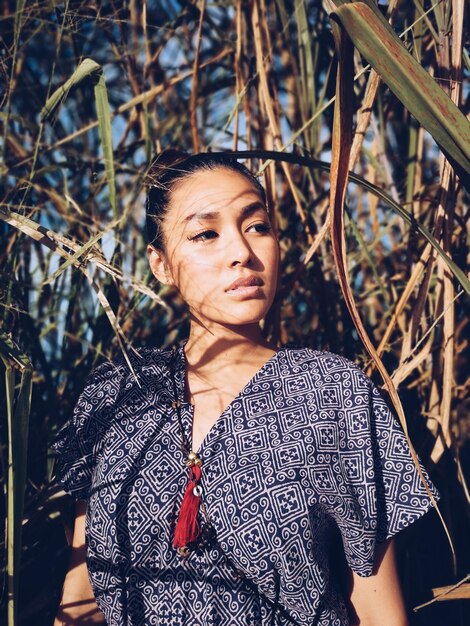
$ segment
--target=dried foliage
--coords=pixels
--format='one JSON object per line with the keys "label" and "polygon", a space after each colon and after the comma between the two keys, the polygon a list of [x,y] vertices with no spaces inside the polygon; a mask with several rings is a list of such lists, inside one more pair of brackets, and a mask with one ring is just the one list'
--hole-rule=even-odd
{"label": "dried foliage", "polygon": [[[166,346],[184,338],[188,330],[184,308],[175,291],[156,283],[149,269],[145,249],[142,182],[154,153],[171,146],[195,151],[250,150],[249,165],[263,177],[282,248],[282,285],[264,328],[274,338],[337,352],[354,359],[375,378],[375,366],[359,337],[367,335],[404,410],[411,440],[442,494],[440,508],[456,551],[452,554],[443,526],[434,512],[399,536],[399,557],[406,600],[410,608],[432,597],[432,586],[453,586],[470,571],[468,531],[470,494],[464,478],[470,450],[469,389],[468,246],[467,144],[469,96],[462,86],[470,66],[464,47],[464,0],[444,0],[381,4],[310,0],[257,0],[230,2],[67,1],[62,3],[4,2],[1,23],[3,42],[1,136],[0,228],[2,237],[0,279],[0,354],[2,361],[0,447],[5,498],[0,511],[9,521],[4,550],[2,624],[51,624],[66,567],[67,543],[62,529],[70,514],[70,500],[51,481],[52,465],[48,447],[55,432],[69,415],[90,369],[103,359],[142,345]],[[354,79],[347,99],[353,124],[352,147],[342,159],[354,173],[332,226],[337,248],[330,237],[330,171],[337,60],[329,13],[334,11],[358,48],[350,58]],[[393,54],[356,15],[384,14],[393,30],[431,82],[414,90],[393,82]],[[412,616],[412,624],[465,624],[470,616],[462,600],[428,605]]]}

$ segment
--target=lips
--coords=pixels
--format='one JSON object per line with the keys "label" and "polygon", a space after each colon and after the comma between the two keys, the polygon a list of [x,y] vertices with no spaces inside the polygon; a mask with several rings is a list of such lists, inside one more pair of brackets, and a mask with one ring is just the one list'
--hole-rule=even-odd
{"label": "lips", "polygon": [[234,291],[240,288],[251,287],[261,286],[265,283],[258,277],[253,275],[244,278],[240,278],[233,282],[226,291]]}

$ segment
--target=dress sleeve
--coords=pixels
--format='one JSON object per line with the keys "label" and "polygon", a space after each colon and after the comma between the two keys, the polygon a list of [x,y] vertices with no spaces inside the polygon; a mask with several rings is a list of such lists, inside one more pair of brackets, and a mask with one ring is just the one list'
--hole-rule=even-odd
{"label": "dress sleeve", "polygon": [[[339,505],[332,511],[341,534],[348,564],[360,576],[370,576],[373,572],[376,545],[387,540],[425,514],[434,505],[414,464],[409,446],[399,421],[391,411],[376,386],[358,367],[343,374],[344,390],[343,408],[339,413],[337,487],[340,494]],[[419,464],[425,480],[436,501],[440,495],[418,458]]]}
{"label": "dress sleeve", "polygon": [[55,478],[62,487],[77,500],[82,499],[88,499],[95,462],[103,441],[103,436],[110,424],[114,415],[115,406],[122,376],[120,369],[110,362],[105,362],[94,369],[86,379],[84,388],[75,405],[72,415],[57,433],[51,445],[55,458]]}

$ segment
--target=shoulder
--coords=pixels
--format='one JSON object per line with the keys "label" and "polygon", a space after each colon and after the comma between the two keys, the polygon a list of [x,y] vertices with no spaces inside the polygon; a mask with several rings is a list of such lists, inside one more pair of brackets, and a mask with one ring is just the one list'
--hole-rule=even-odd
{"label": "shoulder", "polygon": [[112,360],[105,361],[91,372],[106,375],[112,373],[126,377],[132,374],[132,369],[137,373],[144,372],[149,369],[157,371],[164,370],[168,368],[172,359],[174,352],[171,348],[164,349],[151,346],[142,346],[137,348],[131,347],[126,349],[126,354],[122,351]]}
{"label": "shoulder", "polygon": [[174,353],[172,349],[165,349],[148,346],[135,348],[127,348],[126,354],[121,352],[111,360],[107,360],[92,369],[86,380],[85,385],[76,404],[75,411],[82,421],[92,414],[99,415],[103,422],[107,421],[119,411],[125,413],[133,414],[140,408],[147,407],[150,399],[157,402],[163,400],[171,390],[169,370]]}
{"label": "shoulder", "polygon": [[129,389],[135,386],[143,391],[148,390],[154,383],[167,378],[174,351],[170,348],[164,349],[151,346],[142,346],[138,348],[128,347],[125,355],[122,350],[115,358],[106,360],[92,369],[86,380],[83,395],[87,395],[106,384],[112,394],[116,399],[121,391]]}
{"label": "shoulder", "polygon": [[354,378],[359,384],[368,386],[372,381],[355,362],[342,355],[328,351],[318,350],[308,347],[301,347],[289,344],[284,349],[287,364],[290,370],[294,373],[299,373],[302,371],[306,371],[337,380],[350,378]]}

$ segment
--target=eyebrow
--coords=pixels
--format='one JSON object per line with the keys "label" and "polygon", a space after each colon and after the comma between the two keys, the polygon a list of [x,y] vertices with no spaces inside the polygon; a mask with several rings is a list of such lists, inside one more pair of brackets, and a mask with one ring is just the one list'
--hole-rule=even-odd
{"label": "eyebrow", "polygon": [[[188,223],[194,219],[204,220],[208,220],[215,219],[220,216],[220,211],[204,211],[202,212],[197,212],[190,214],[184,218],[184,222]],[[261,209],[267,212],[266,206],[260,201],[256,201],[244,207],[241,212],[241,217],[244,218]]]}

